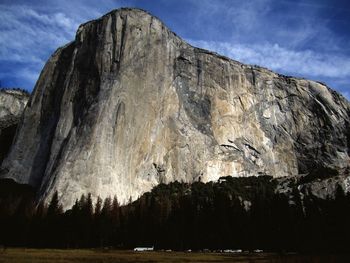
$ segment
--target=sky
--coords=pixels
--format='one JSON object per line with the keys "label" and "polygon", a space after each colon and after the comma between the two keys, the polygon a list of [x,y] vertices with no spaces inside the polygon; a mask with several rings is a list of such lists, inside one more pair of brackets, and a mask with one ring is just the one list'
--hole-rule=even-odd
{"label": "sky", "polygon": [[323,82],[341,93],[350,100],[350,0],[178,0],[30,0],[0,0],[0,79],[2,87],[18,87],[32,90],[45,63],[57,48],[73,40],[79,24],[99,17],[113,9],[124,7],[136,7],[144,9],[161,19],[171,30],[193,45],[214,51],[244,63],[266,67],[282,74],[306,78]]}

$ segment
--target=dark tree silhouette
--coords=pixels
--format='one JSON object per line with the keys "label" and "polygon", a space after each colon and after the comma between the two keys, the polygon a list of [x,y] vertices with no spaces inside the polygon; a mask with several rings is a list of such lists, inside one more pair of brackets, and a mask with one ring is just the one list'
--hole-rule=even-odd
{"label": "dark tree silhouette", "polygon": [[161,184],[135,201],[121,207],[116,197],[112,199],[108,197],[103,201],[98,197],[94,208],[91,194],[81,196],[70,209],[63,213],[57,191],[53,196],[47,208],[43,202],[35,207],[35,192],[30,187],[16,184],[10,180],[0,180],[0,245],[11,246],[71,248],[88,247],[106,247],[131,248],[135,246],[154,246],[158,248],[179,250],[190,249],[218,249],[233,248],[251,250],[259,248],[269,251],[314,251],[349,252],[350,232],[348,225],[350,218],[350,194],[345,194],[341,185],[336,189],[335,198],[323,200],[311,195],[301,195],[296,185],[291,184],[291,195],[279,194],[275,192],[277,182],[272,177],[263,176],[259,177],[239,178],[227,177],[217,183],[208,183],[196,182],[192,184],[175,182],[167,185]]}
{"label": "dark tree silhouette", "polygon": [[59,204],[58,193],[56,190],[53,195],[47,210],[47,216],[50,217],[54,217],[59,215],[62,214],[63,210],[61,205]]}

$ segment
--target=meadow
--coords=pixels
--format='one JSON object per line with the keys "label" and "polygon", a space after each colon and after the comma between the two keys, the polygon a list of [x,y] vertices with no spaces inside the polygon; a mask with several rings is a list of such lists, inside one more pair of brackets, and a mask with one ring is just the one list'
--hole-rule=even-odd
{"label": "meadow", "polygon": [[311,255],[285,254],[263,253],[239,253],[241,254],[227,253],[175,252],[156,251],[146,252],[136,252],[129,250],[114,250],[92,249],[61,250],[55,249],[34,249],[11,248],[0,250],[0,263],[59,263],[108,263],[123,262],[127,263],[138,262],[241,262],[256,262],[263,263],[267,262],[276,263],[282,262],[286,263],[307,262],[349,262],[350,255]]}

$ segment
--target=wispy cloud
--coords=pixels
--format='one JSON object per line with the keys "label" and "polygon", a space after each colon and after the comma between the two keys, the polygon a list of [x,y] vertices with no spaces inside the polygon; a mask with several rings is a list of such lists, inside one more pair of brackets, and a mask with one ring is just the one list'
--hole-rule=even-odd
{"label": "wispy cloud", "polygon": [[267,43],[260,45],[238,44],[226,43],[228,42],[200,41],[188,40],[192,45],[215,51],[236,60],[249,64],[255,64],[269,68],[276,71],[291,74],[295,74],[301,76],[306,76],[332,78],[350,78],[350,57],[346,56],[337,56],[320,53],[309,50],[298,51],[282,47],[277,44],[271,44]]}
{"label": "wispy cloud", "polygon": [[69,41],[74,31],[78,24],[61,13],[55,13],[48,15],[39,13],[35,10],[22,6],[8,6],[0,5],[0,24],[2,25],[0,29],[0,60],[7,61],[42,63],[46,60],[47,50],[51,50]]}
{"label": "wispy cloud", "polygon": [[[16,1],[9,4],[0,4],[0,78],[7,80],[6,83],[15,83],[16,86],[22,86],[29,89],[33,88],[41,69],[48,58],[53,52],[57,48],[73,40],[74,36],[79,24],[98,17],[104,12],[109,10],[112,6],[119,7],[108,0],[99,2],[98,4],[91,0],[83,1],[73,1],[63,0],[61,1],[53,1],[49,4],[45,1],[33,1],[33,3],[22,4],[16,4]],[[17,84],[16,80],[21,83]],[[11,67],[6,66],[11,64]]]}

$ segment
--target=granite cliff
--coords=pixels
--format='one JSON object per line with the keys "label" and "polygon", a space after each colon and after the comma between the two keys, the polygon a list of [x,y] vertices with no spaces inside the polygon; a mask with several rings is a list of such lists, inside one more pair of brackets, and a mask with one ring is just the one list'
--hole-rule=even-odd
{"label": "granite cliff", "polygon": [[276,177],[291,176],[307,173],[322,166],[344,171],[349,165],[350,106],[348,101],[322,83],[280,75],[262,67],[246,65],[211,52],[190,46],[165,26],[160,20],[141,10],[135,9],[120,9],[111,12],[96,20],[80,25],[75,40],[55,52],[46,64],[38,80],[21,122],[15,142],[1,169],[1,177],[12,178],[21,183],[27,183],[37,188],[41,199],[47,200],[57,189],[63,207],[70,207],[81,194],[90,192],[95,197],[104,197],[116,194],[121,203],[125,203],[162,182],[181,181],[210,181],[226,175],[243,176],[266,174]]}
{"label": "granite cliff", "polygon": [[28,101],[29,97],[29,93],[18,89],[0,89],[0,165],[5,157],[8,153],[12,144],[16,131],[18,123],[19,123],[25,107]]}

